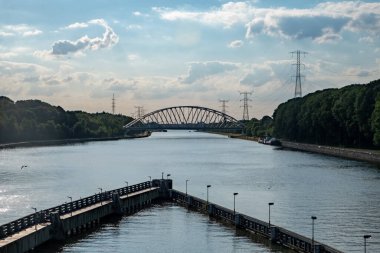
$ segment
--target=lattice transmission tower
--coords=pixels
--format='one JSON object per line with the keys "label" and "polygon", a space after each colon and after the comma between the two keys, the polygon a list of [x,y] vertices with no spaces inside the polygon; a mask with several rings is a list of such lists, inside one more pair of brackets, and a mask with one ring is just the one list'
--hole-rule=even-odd
{"label": "lattice transmission tower", "polygon": [[136,118],[139,118],[143,116],[144,115],[144,111],[143,106],[135,106],[136,110],[136,114],[135,112]]}
{"label": "lattice transmission tower", "polygon": [[115,97],[113,93],[112,102],[112,114],[115,114]]}
{"label": "lattice transmission tower", "polygon": [[243,106],[240,107],[243,107],[243,118],[241,119],[246,120],[248,121],[249,120],[249,116],[248,107],[249,107],[248,102],[253,100],[248,98],[248,95],[252,95],[252,92],[240,92],[241,95],[243,95],[243,99],[239,100],[242,101],[243,101]]}
{"label": "lattice transmission tower", "polygon": [[296,81],[295,86],[295,90],[294,97],[302,97],[302,88],[301,81],[303,77],[305,76],[301,75],[301,65],[305,66],[301,62],[301,54],[305,55],[304,56],[308,53],[306,52],[298,50],[297,50],[292,52],[291,51],[292,56],[292,58],[295,53],[296,55],[296,63],[292,65],[296,65],[296,75],[291,77],[293,77],[297,78],[294,80]]}
{"label": "lattice transmission tower", "polygon": [[226,114],[227,113],[226,108],[229,106],[226,106],[226,103],[230,101],[229,100],[225,100],[221,99],[219,101],[221,104],[222,109],[222,113]]}

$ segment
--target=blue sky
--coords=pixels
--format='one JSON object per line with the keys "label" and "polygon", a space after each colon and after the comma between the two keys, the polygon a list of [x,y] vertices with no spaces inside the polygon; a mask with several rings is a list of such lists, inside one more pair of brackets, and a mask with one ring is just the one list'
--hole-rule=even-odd
{"label": "blue sky", "polygon": [[101,0],[83,1],[0,0],[0,93],[14,100],[29,99],[40,99],[69,110],[82,110],[91,112],[110,111],[112,94],[116,96],[116,112],[132,116],[136,106],[143,106],[146,112],[173,105],[197,105],[220,109],[219,99],[228,99],[228,113],[239,119],[243,116],[239,91],[252,91],[250,116],[260,118],[264,115],[271,115],[278,104],[286,101],[294,96],[294,59],[289,52],[300,49],[309,53],[301,60],[305,65],[301,72],[307,77],[302,84],[303,95],[323,88],[337,88],[354,83],[365,83],[380,78],[380,4],[376,1],[306,1],[302,0],[278,1],[270,0],[240,1],[118,1]]}

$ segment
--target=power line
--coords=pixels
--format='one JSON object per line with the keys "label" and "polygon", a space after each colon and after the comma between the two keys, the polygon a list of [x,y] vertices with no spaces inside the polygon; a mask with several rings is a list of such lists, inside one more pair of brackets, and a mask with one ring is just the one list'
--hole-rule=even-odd
{"label": "power line", "polygon": [[252,95],[252,92],[240,92],[241,95],[243,95],[243,99],[239,100],[242,101],[243,101],[243,106],[240,107],[243,107],[243,118],[241,119],[246,120],[248,121],[249,119],[248,106],[249,108],[248,103],[248,102],[253,100],[249,99],[248,100],[248,95]]}
{"label": "power line", "polygon": [[303,54],[304,56],[308,53],[298,50],[291,52],[292,56],[294,55],[292,54],[296,54],[296,63],[292,65],[296,65],[296,75],[292,77],[296,77],[295,90],[294,97],[302,97],[302,92],[301,79],[305,77],[302,75],[301,74],[301,65],[305,66],[303,65],[305,64],[301,64],[300,55]]}

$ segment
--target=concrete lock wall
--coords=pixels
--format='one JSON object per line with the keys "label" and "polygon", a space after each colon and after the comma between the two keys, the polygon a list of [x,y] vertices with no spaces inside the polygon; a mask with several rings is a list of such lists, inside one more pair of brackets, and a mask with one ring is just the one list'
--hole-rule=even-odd
{"label": "concrete lock wall", "polygon": [[[15,222],[11,222],[0,227],[2,233],[0,239],[0,253],[17,253],[26,252],[34,249],[38,246],[50,240],[63,240],[70,236],[77,234],[88,228],[99,224],[102,218],[112,215],[130,214],[150,205],[154,201],[158,199],[167,198],[172,185],[172,180],[154,180],[155,186],[148,181],[143,183],[109,191],[98,194],[79,200],[64,204],[60,206],[38,212],[43,213],[45,218],[37,222],[32,222],[28,224],[23,228],[17,229],[9,229],[16,228],[19,221]],[[37,224],[38,230],[34,229],[34,224]]]}
{"label": "concrete lock wall", "polygon": [[[168,179],[156,179],[151,182],[147,182],[102,193],[46,210],[41,211],[40,217],[46,217],[40,219],[36,230],[33,222],[27,223],[25,228],[18,230],[9,228],[16,228],[19,223],[20,219],[15,222],[6,224],[1,227],[2,234],[0,234],[0,253],[16,253],[29,251],[50,240],[63,240],[69,236],[77,234],[88,228],[99,224],[102,218],[112,215],[130,214],[149,206],[153,201],[160,200],[170,200],[186,207],[208,215],[216,219],[235,226],[237,228],[246,230],[247,232],[257,234],[276,243],[295,250],[299,252],[310,253],[314,252],[311,239],[274,225],[269,226],[268,223],[201,199],[172,189],[172,180]],[[316,253],[343,253],[340,251],[318,242],[314,242],[314,248]]]}

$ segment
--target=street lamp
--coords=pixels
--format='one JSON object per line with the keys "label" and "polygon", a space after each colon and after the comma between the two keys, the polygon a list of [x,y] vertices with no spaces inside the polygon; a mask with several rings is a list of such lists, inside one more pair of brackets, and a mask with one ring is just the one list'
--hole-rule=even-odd
{"label": "street lamp", "polygon": [[172,174],[167,174],[167,180],[171,175]]}
{"label": "street lamp", "polygon": [[128,197],[128,190],[129,192],[128,187],[128,181],[125,181],[126,185],[126,194]]}
{"label": "street lamp", "polygon": [[314,221],[318,218],[315,216],[311,216],[312,222],[312,251],[313,253],[315,252],[314,241]]}
{"label": "street lamp", "polygon": [[35,212],[34,222],[35,224],[35,230],[37,230],[37,208],[31,207],[31,210],[32,208]]}
{"label": "street lamp", "polygon": [[162,179],[164,179],[164,172],[162,172]]}
{"label": "street lamp", "polygon": [[233,192],[234,200],[234,211],[233,212],[235,218],[235,198],[237,194],[238,196],[238,194],[236,191],[234,194]]}
{"label": "street lamp", "polygon": [[147,176],[149,177],[149,185],[151,189],[151,183],[152,179],[151,181],[151,176]]}
{"label": "street lamp", "polygon": [[[72,202],[70,205],[71,217],[72,215]],[[67,196],[70,200],[71,203],[72,201],[72,197],[71,196]]]}
{"label": "street lamp", "polygon": [[101,204],[102,206],[102,200],[103,196],[102,191],[104,189],[101,188],[97,188],[100,190],[101,194],[100,196]]}
{"label": "street lamp", "polygon": [[212,185],[207,185],[207,202],[206,207],[208,207],[209,197],[209,189],[211,186]]}
{"label": "street lamp", "polygon": [[268,204],[269,210],[269,233],[271,228],[271,223],[270,219],[271,215],[270,210],[272,205],[274,205],[274,203],[273,202],[269,202]]}
{"label": "street lamp", "polygon": [[365,235],[363,236],[364,240],[364,253],[366,253],[366,240],[372,237],[370,236],[372,235]]}
{"label": "street lamp", "polygon": [[187,186],[189,179],[186,179],[186,197],[187,195]]}

